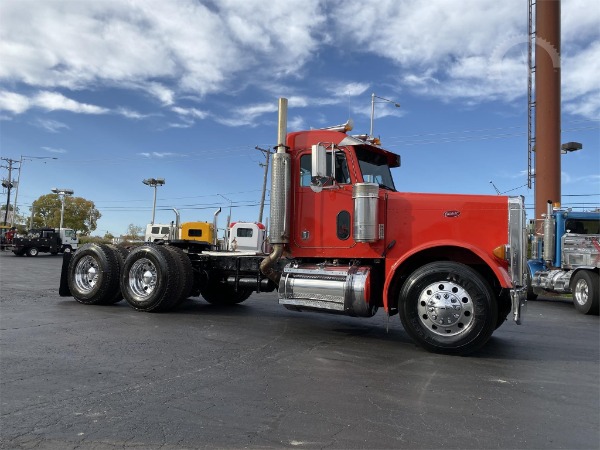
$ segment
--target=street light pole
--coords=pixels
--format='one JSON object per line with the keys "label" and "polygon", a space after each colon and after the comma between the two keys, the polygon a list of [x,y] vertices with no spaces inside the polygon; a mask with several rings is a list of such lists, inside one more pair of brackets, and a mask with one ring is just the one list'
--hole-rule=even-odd
{"label": "street light pole", "polygon": [[151,187],[154,187],[154,196],[152,214],[152,219],[151,223],[153,226],[155,219],[156,198],[157,194],[157,187],[165,184],[165,179],[163,178],[151,178],[147,179],[144,179],[142,183]]}
{"label": "street light pole", "polygon": [[[392,100],[378,96],[374,93],[372,93],[371,98],[371,112],[370,131],[369,136],[373,139],[374,117],[375,107],[375,103],[385,103],[385,102],[393,104],[396,108],[400,108],[400,104]],[[375,98],[382,100],[383,101],[377,102],[375,101]]]}
{"label": "street light pole", "polygon": [[60,224],[59,229],[63,228],[64,213],[65,205],[65,199],[67,195],[73,195],[74,191],[70,189],[62,189],[54,188],[50,191],[57,194],[61,197],[61,211]]}
{"label": "street light pole", "polygon": [[11,227],[14,225],[16,213],[17,213],[17,204],[20,182],[21,170],[23,162],[26,160],[41,159],[50,159],[57,160],[57,157],[39,157],[33,156],[21,155],[19,163],[18,175],[13,208],[13,213],[11,223]]}
{"label": "street light pole", "polygon": [[260,163],[261,166],[264,166],[264,174],[262,192],[260,205],[258,223],[262,223],[264,205],[265,199],[266,187],[268,172],[269,164],[269,160],[271,153],[269,150],[265,150],[257,146],[254,148],[264,153],[265,154],[266,160],[265,164]]}

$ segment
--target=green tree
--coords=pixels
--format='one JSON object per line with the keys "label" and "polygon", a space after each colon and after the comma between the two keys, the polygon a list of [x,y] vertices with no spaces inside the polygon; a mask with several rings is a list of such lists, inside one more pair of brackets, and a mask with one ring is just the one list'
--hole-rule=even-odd
{"label": "green tree", "polygon": [[137,226],[133,224],[129,224],[125,237],[130,240],[136,240],[143,239],[144,234],[144,230],[142,226]]}
{"label": "green tree", "polygon": [[[101,213],[96,209],[94,203],[81,197],[73,197],[67,196],[65,199],[65,206],[63,224],[64,228],[71,228],[83,235],[88,235],[97,228],[97,220],[101,217]],[[44,226],[56,228],[60,226],[60,220],[62,203],[59,194],[45,194],[34,201],[32,205],[33,211],[33,221],[34,227],[42,227]]]}
{"label": "green tree", "polygon": [[[20,224],[24,224],[27,223],[27,218],[20,214],[20,209],[21,208],[17,207],[15,217],[14,215],[13,224],[16,226]],[[0,208],[0,223],[4,223],[4,220],[6,212],[6,205],[2,205]],[[9,205],[7,217],[7,222],[10,223],[12,214],[14,207],[13,205]]]}

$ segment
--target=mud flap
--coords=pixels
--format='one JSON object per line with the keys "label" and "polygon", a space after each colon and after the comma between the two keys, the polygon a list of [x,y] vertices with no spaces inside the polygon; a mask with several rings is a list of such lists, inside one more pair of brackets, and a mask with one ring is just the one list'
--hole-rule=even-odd
{"label": "mud flap", "polygon": [[68,269],[70,260],[72,256],[73,252],[68,252],[63,254],[63,259],[60,279],[59,294],[62,297],[68,297],[72,296],[68,284]]}

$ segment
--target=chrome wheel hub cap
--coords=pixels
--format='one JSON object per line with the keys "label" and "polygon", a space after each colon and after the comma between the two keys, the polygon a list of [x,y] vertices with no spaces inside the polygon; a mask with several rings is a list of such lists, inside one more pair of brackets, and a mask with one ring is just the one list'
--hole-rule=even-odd
{"label": "chrome wheel hub cap", "polygon": [[97,285],[100,270],[97,261],[91,256],[87,255],[80,259],[75,268],[75,283],[78,289],[85,292],[91,291]]}
{"label": "chrome wheel hub cap", "polygon": [[132,265],[129,275],[129,285],[133,293],[138,296],[144,298],[148,297],[153,292],[156,287],[157,281],[157,270],[154,264],[148,258],[141,258]]}
{"label": "chrome wheel hub cap", "polygon": [[433,283],[425,288],[421,293],[418,304],[418,312],[421,323],[433,333],[444,336],[454,336],[465,332],[473,325],[473,302],[467,291],[457,284],[447,281]]}
{"label": "chrome wheel hub cap", "polygon": [[580,305],[585,305],[588,301],[588,285],[586,281],[582,279],[577,281],[575,286],[574,293],[573,291],[575,301]]}

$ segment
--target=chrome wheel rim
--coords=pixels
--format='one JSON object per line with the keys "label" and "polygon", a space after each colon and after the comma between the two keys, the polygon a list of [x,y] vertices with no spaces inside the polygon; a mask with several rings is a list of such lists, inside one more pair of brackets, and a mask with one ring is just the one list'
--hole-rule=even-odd
{"label": "chrome wheel rim", "polygon": [[471,297],[467,291],[459,285],[455,283],[447,281],[440,281],[431,284],[424,289],[421,293],[418,300],[418,312],[420,321],[428,330],[436,335],[450,337],[459,335],[467,332],[472,326],[474,322],[474,306]]}
{"label": "chrome wheel rim", "polygon": [[91,256],[87,255],[79,260],[75,268],[75,283],[78,289],[84,292],[91,292],[97,284],[100,270],[96,259]]}
{"label": "chrome wheel rim", "polygon": [[147,258],[141,258],[134,263],[131,268],[129,274],[129,286],[132,292],[137,296],[143,299],[149,297],[156,287],[157,281],[157,270],[155,265]]}
{"label": "chrome wheel rim", "polygon": [[589,298],[588,285],[586,281],[582,279],[579,279],[576,284],[573,292],[575,301],[580,305],[583,306],[587,303]]}

